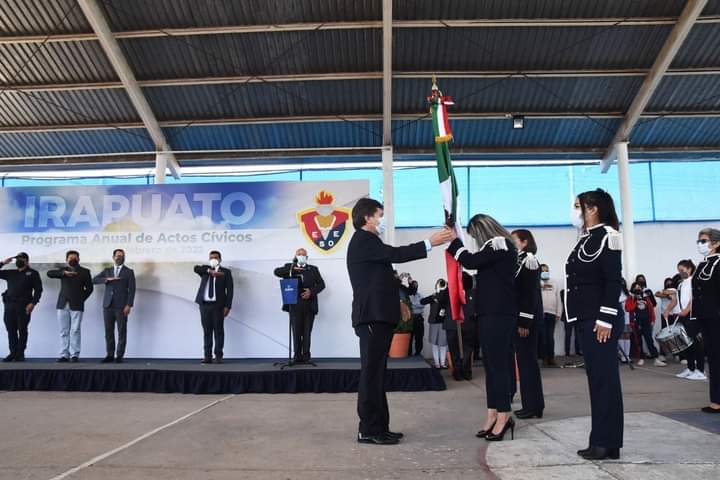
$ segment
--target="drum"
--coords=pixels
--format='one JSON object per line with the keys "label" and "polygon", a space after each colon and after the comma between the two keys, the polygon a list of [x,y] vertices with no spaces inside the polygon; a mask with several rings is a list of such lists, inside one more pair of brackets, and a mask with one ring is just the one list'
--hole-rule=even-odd
{"label": "drum", "polygon": [[680,322],[676,322],[660,330],[655,337],[660,347],[664,354],[676,355],[693,345],[693,338],[689,336],[684,326]]}

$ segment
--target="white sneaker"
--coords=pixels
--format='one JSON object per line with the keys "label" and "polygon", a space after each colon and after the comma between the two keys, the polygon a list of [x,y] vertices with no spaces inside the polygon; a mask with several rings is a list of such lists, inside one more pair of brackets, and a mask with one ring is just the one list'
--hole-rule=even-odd
{"label": "white sneaker", "polygon": [[685,359],[683,359],[679,362],[683,365],[687,365],[687,360]]}
{"label": "white sneaker", "polygon": [[654,366],[659,367],[664,367],[668,365],[663,361],[659,359],[661,358],[656,358],[654,361]]}
{"label": "white sneaker", "polygon": [[683,371],[675,375],[678,378],[686,378],[693,373],[687,368],[686,367]]}
{"label": "white sneaker", "polygon": [[703,381],[707,379],[707,378],[702,371],[701,373],[699,370],[697,370],[693,372],[687,377],[687,379],[692,380],[698,380]]}
{"label": "white sneaker", "polygon": [[667,360],[665,355],[659,355],[659,357],[658,357],[661,361],[666,362]]}
{"label": "white sneaker", "polygon": [[638,366],[643,366],[644,364],[644,359],[639,359],[637,363]]}

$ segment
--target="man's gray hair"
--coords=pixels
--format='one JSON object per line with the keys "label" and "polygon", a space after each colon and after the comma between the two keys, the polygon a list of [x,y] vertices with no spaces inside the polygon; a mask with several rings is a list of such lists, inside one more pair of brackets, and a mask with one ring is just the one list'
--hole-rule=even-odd
{"label": "man's gray hair", "polygon": [[477,214],[469,220],[467,231],[473,237],[477,243],[478,248],[482,247],[487,241],[495,237],[504,237],[512,243],[510,244],[514,244],[511,234],[498,222],[491,216],[484,214]]}

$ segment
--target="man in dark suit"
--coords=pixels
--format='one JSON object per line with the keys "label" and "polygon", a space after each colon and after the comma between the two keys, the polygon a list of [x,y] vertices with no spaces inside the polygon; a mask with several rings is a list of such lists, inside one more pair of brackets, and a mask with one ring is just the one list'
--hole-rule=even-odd
{"label": "man in dark suit", "polygon": [[71,250],[66,253],[67,266],[47,271],[47,277],[61,279],[61,287],[56,305],[58,321],[60,325],[61,347],[61,353],[58,362],[78,362],[81,345],[81,323],[83,315],[85,302],[93,292],[93,285],[90,271],[79,264],[79,252]]}
{"label": "man in dark suit", "polygon": [[[39,302],[43,289],[39,273],[30,267],[28,253],[20,252],[14,257],[16,269],[0,271],[0,279],[7,280],[7,289],[2,295],[4,306],[4,322],[8,333],[9,355],[2,360],[5,362],[21,362],[25,360],[24,354],[27,344],[28,330],[31,314],[35,306]],[[14,258],[8,258],[0,263],[0,268],[11,262]]]}
{"label": "man in dark suit", "polygon": [[431,248],[451,241],[454,237],[454,232],[446,228],[433,234],[428,240],[401,247],[386,246],[380,238],[383,232],[383,205],[375,200],[362,197],[352,210],[352,218],[355,231],[349,245],[347,255],[347,267],[353,291],[352,314],[352,323],[360,342],[361,371],[358,389],[358,401],[357,410],[360,418],[358,442],[382,445],[397,444],[402,434],[389,431],[389,413],[384,385],[388,353],[394,330],[401,317],[399,298],[399,283],[393,272],[392,264],[407,262],[428,257],[427,253]]}
{"label": "man in dark suit", "polygon": [[294,359],[295,363],[308,363],[311,357],[310,353],[311,335],[314,319],[318,312],[318,302],[317,295],[326,287],[318,268],[307,263],[308,257],[305,248],[300,248],[296,252],[292,263],[287,263],[283,266],[275,269],[274,273],[277,277],[286,278],[297,278],[299,282],[299,296],[297,304],[292,305],[284,304],[282,309],[289,313],[293,334],[293,342],[295,354]]}
{"label": "man in dark suit", "polygon": [[[123,362],[126,346],[128,317],[134,302],[136,284],[133,270],[124,265],[125,259],[125,252],[121,249],[114,249],[113,254],[113,266],[105,269],[92,279],[94,284],[106,284],[103,302],[103,311],[106,345],[106,356],[101,363]],[[115,350],[115,328],[116,324],[118,333],[117,352]]]}
{"label": "man in dark suit", "polygon": [[224,333],[224,319],[230,312],[232,305],[234,291],[232,274],[230,270],[220,266],[221,255],[219,251],[214,250],[209,253],[209,265],[198,265],[194,267],[194,272],[202,278],[195,300],[199,306],[204,337],[204,355],[202,363],[207,364],[212,363],[213,337],[215,341],[215,346],[214,350],[216,363],[223,363]]}

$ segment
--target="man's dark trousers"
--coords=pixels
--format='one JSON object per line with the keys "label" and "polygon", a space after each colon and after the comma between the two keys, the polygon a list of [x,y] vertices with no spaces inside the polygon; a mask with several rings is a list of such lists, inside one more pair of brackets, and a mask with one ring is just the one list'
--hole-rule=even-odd
{"label": "man's dark trousers", "polygon": [[354,328],[360,341],[361,371],[358,390],[358,403],[357,408],[360,419],[359,432],[364,435],[374,436],[387,432],[389,428],[389,412],[385,388],[385,375],[387,367],[387,358],[394,331],[394,325],[376,322],[368,324],[361,324]]}
{"label": "man's dark trousers", "polygon": [[216,358],[223,359],[224,337],[224,309],[223,305],[216,302],[203,302],[200,306],[201,321],[203,329],[204,355],[206,359],[212,358],[213,348],[213,337],[215,342],[214,351]]}

